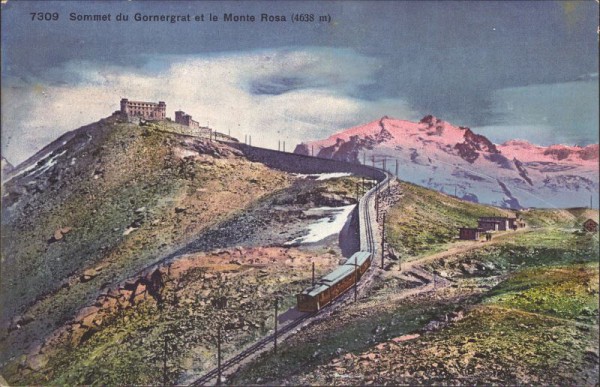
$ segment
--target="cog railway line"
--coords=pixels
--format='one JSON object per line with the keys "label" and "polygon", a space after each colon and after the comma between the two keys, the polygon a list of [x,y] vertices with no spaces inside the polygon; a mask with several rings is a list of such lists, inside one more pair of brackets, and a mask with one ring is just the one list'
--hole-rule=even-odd
{"label": "cog railway line", "polygon": [[[314,312],[299,312],[303,314],[280,327],[275,333],[270,334],[251,345],[229,359],[221,363],[220,367],[216,367],[190,384],[192,386],[201,386],[209,384],[214,378],[219,385],[221,375],[228,370],[232,370],[253,355],[257,355],[276,343],[277,338],[281,338],[300,326],[305,326],[319,318],[325,318],[339,306],[343,304],[352,297],[353,292],[349,291],[353,286],[344,289],[341,294]],[[365,287],[369,284],[374,271],[369,269],[373,265],[373,261],[379,251],[378,246],[377,217],[375,213],[377,196],[384,185],[390,183],[394,176],[382,169],[385,174],[385,178],[379,182],[359,199],[359,225],[360,251],[370,253],[370,265],[362,277],[360,283],[356,283],[357,291]]]}

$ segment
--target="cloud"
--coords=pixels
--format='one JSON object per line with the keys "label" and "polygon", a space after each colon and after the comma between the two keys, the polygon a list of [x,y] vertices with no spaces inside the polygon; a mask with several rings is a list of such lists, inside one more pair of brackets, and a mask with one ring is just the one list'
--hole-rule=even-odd
{"label": "cloud", "polygon": [[122,96],[134,100],[163,101],[167,103],[168,116],[173,116],[173,111],[181,109],[190,114],[203,125],[207,124],[219,131],[232,134],[243,140],[245,134],[251,135],[253,145],[276,148],[278,140],[286,141],[288,150],[301,141],[321,138],[343,128],[375,119],[386,114],[412,120],[419,117],[403,99],[386,99],[368,100],[361,97],[361,88],[373,84],[380,65],[378,59],[361,55],[350,49],[309,48],[287,49],[232,53],[199,57],[165,56],[148,58],[142,68],[107,66],[89,62],[73,61],[59,69],[52,69],[46,78],[53,81],[29,81],[8,82],[2,88],[2,153],[13,163],[21,162],[61,134],[109,115],[119,108],[119,101]]}
{"label": "cloud", "polygon": [[533,85],[501,89],[493,93],[492,114],[496,119],[494,123],[473,129],[487,136],[493,141],[498,143],[513,139],[525,139],[539,145],[563,144],[568,145],[584,145],[598,142],[598,96],[599,92],[597,74],[590,74],[579,77],[580,81]]}

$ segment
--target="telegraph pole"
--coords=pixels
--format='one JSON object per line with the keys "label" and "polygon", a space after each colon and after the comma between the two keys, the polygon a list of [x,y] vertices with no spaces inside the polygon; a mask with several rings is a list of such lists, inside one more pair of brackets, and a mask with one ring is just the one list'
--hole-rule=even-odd
{"label": "telegraph pole", "polygon": [[278,140],[278,151],[281,151],[281,140]]}
{"label": "telegraph pole", "polygon": [[278,325],[278,299],[276,296],[275,301],[275,324],[274,343],[274,352],[276,355],[277,351],[277,345]]}
{"label": "telegraph pole", "polygon": [[283,152],[285,152],[285,141],[283,141]]}
{"label": "telegraph pole", "polygon": [[395,173],[396,177],[400,177],[398,175],[398,159],[396,159],[395,162]]}
{"label": "telegraph pole", "polygon": [[313,260],[312,265],[312,285],[314,288],[315,282],[315,264]]}
{"label": "telegraph pole", "polygon": [[357,256],[355,256],[355,260],[354,267],[355,265],[354,276],[354,302],[358,301],[357,300],[357,280],[358,282],[357,273]]}
{"label": "telegraph pole", "polygon": [[384,266],[384,251],[385,233],[385,213],[381,215],[383,216],[382,220],[382,234],[381,253],[381,267],[383,270]]}
{"label": "telegraph pole", "polygon": [[164,344],[163,363],[163,383],[164,385],[168,385],[167,366],[167,337],[165,334],[164,339]]}
{"label": "telegraph pole", "polygon": [[311,145],[311,156],[314,157],[314,145]]}
{"label": "telegraph pole", "polygon": [[221,369],[221,326],[220,323],[218,327],[217,340],[217,371],[218,369],[217,385],[220,385],[221,383],[222,374]]}

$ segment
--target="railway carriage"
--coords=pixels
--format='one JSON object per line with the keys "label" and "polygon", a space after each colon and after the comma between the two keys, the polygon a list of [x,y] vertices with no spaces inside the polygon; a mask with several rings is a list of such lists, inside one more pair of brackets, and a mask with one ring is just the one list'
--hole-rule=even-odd
{"label": "railway carriage", "polygon": [[337,268],[332,272],[315,283],[315,285],[306,289],[301,293],[297,294],[298,311],[311,312],[317,311],[345,292],[349,288],[357,281],[358,281],[370,266],[371,262],[371,252],[361,252],[356,253],[343,264]]}
{"label": "railway carriage", "polygon": [[368,269],[370,266],[372,253],[365,251],[359,251],[347,260],[344,264],[344,266],[353,266],[351,267],[358,266],[358,278],[359,280],[362,276]]}

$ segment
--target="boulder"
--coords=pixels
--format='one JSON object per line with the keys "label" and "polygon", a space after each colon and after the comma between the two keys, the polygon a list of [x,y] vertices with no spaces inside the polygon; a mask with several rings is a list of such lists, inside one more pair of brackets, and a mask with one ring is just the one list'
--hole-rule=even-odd
{"label": "boulder", "polygon": [[91,268],[93,269],[88,269],[84,271],[80,278],[81,282],[85,282],[89,281],[94,278],[98,276],[100,270],[99,270],[95,268]]}
{"label": "boulder", "polygon": [[396,343],[403,342],[415,339],[421,336],[419,335],[421,334],[408,334],[392,339],[392,341]]}
{"label": "boulder", "polygon": [[47,356],[43,354],[34,354],[36,355],[28,356],[27,358],[27,362],[26,360],[27,367],[35,371],[38,371],[45,367],[49,360]]}
{"label": "boulder", "polygon": [[68,234],[72,229],[71,227],[65,227],[55,230],[53,237],[57,241],[62,239],[64,235]]}

